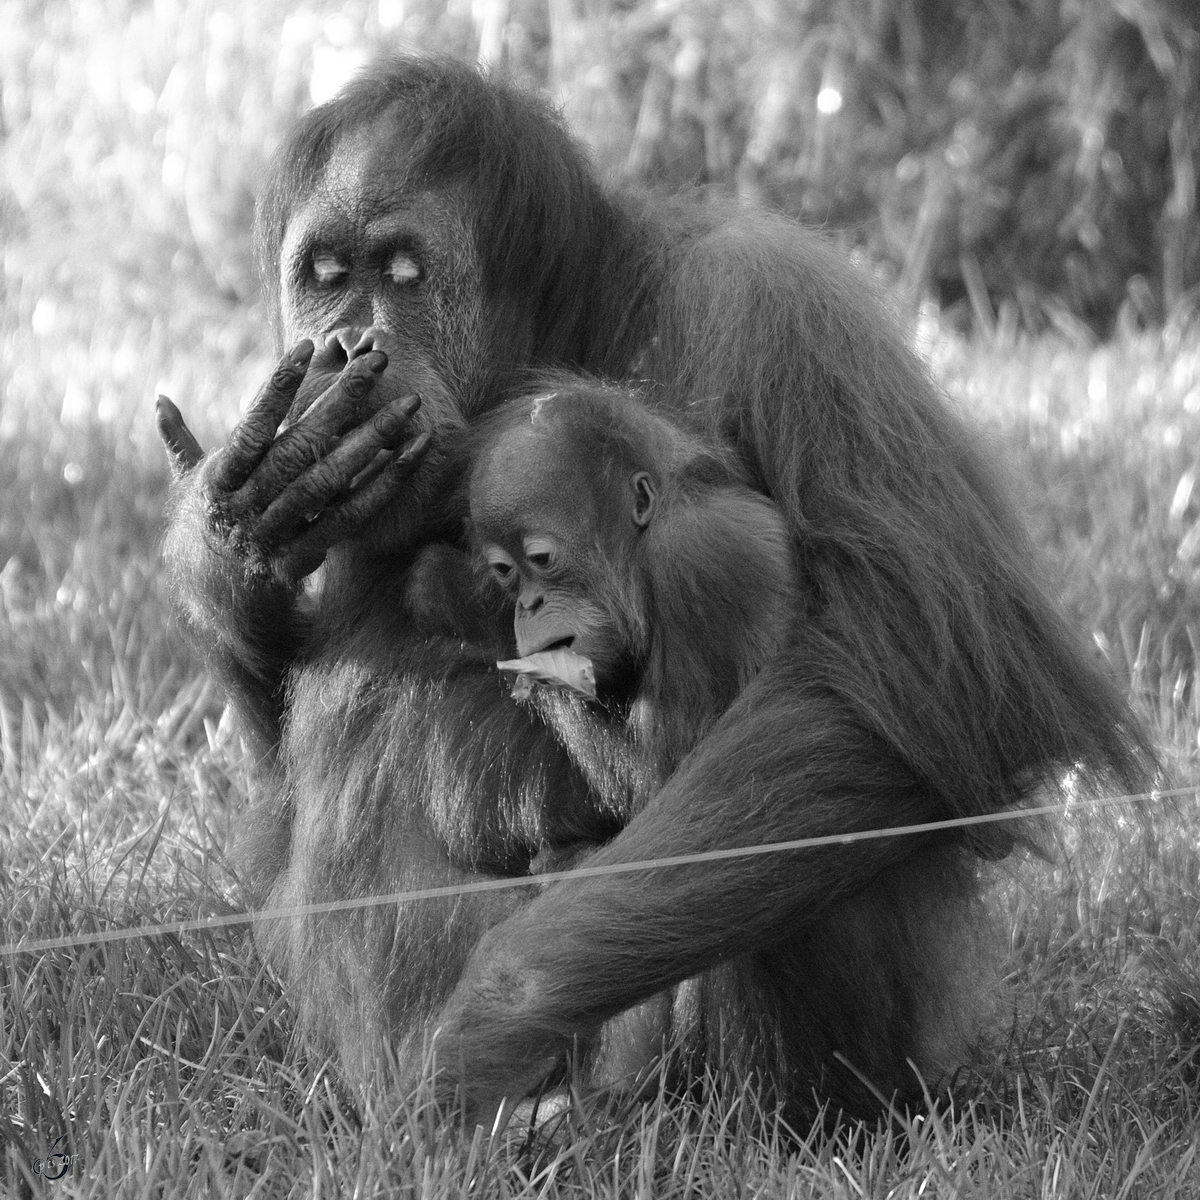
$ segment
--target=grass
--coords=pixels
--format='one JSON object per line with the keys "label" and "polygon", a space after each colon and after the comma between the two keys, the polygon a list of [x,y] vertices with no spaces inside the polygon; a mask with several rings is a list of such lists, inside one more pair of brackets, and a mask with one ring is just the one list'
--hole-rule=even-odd
{"label": "grass", "polygon": [[[146,1196],[349,1195],[955,1197],[1192,1197],[1200,1193],[1200,805],[1186,799],[1064,825],[1057,859],[1004,863],[990,894],[999,925],[1008,933],[1006,1023],[980,1051],[955,1106],[899,1131],[843,1131],[786,1144],[751,1092],[576,1118],[541,1140],[515,1125],[505,1140],[431,1127],[397,1096],[360,1111],[294,1039],[286,1003],[239,926],[0,957],[0,1195]],[[251,295],[217,265],[196,196],[181,187],[178,123],[195,132],[216,179],[231,162],[259,159],[286,115],[263,101],[253,120],[208,80],[192,101],[170,66],[196,50],[196,14],[187,4],[153,6],[173,32],[98,0],[58,0],[5,12],[6,45],[26,48],[5,62],[0,217],[5,262],[0,284],[0,942],[89,933],[231,911],[239,901],[222,849],[246,779],[220,703],[171,626],[156,545],[166,490],[166,467],[152,429],[151,398],[160,389],[180,402],[205,445],[220,438],[269,366],[265,322]],[[1180,782],[1199,783],[1200,691],[1195,682],[1200,611],[1200,335],[1176,327],[1102,347],[1056,341],[926,339],[933,367],[958,405],[1008,464],[1053,588],[1124,679]],[[228,53],[280,104],[271,33],[236,43],[209,26],[207,67]],[[32,1170],[60,1135],[72,1161],[56,1182]],[[246,231],[235,211],[215,245],[237,264]]]}
{"label": "grass", "polygon": [[[292,1040],[286,1001],[258,962],[242,927],[0,957],[0,1137],[10,1189],[85,1196],[359,1194],[621,1195],[1006,1196],[1194,1196],[1200,1186],[1198,808],[1188,798],[1065,835],[1057,861],[1007,864],[992,902],[1009,937],[1010,1023],[981,1054],[958,1107],[896,1133],[847,1131],[787,1148],[748,1092],[705,1103],[661,1104],[571,1124],[546,1145],[529,1145],[522,1126],[501,1141],[428,1127],[395,1096],[360,1112],[341,1094],[332,1075]],[[10,405],[0,449],[0,853],[0,941],[84,933],[230,911],[237,889],[222,855],[228,821],[246,786],[236,748],[221,725],[222,707],[171,628],[156,547],[167,475],[145,426],[152,382],[167,366],[149,359],[133,393],[141,400],[110,420],[65,421],[30,402]],[[1178,495],[1200,439],[1200,357],[1194,337],[1169,334],[1097,349],[1039,342],[1007,347],[940,340],[932,358],[951,395],[1009,460],[1054,581],[1084,629],[1094,630],[1150,720],[1179,779],[1194,782],[1200,717],[1194,679],[1194,580],[1184,551],[1196,514]],[[171,353],[171,369],[223,398],[209,424],[231,421],[257,359],[212,363],[201,341]],[[64,347],[12,322],[5,341],[4,378],[52,383]],[[61,1133],[72,1159],[65,1178],[49,1184],[31,1168]],[[90,395],[116,386],[96,354]]]}

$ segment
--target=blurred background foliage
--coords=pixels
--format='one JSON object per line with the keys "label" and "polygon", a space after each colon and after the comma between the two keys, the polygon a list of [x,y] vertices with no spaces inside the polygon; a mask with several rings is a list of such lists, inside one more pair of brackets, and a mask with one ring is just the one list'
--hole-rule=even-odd
{"label": "blurred background foliage", "polygon": [[350,0],[244,0],[0,0],[0,494],[23,498],[0,506],[0,600],[24,612],[26,590],[75,607],[122,587],[112,536],[133,547],[153,544],[167,478],[150,413],[155,392],[177,399],[204,446],[223,442],[231,420],[272,368],[273,352],[251,265],[250,226],[257,182],[284,130],[305,107],[328,98],[374,51],[417,48],[475,59],[549,91],[610,177],[673,187],[701,184],[798,214],[833,231],[882,276],[909,311],[942,334],[970,326],[978,336],[923,346],[946,390],[1014,449],[1037,498],[1029,517],[1074,618],[1135,675],[1176,680],[1193,669],[1200,633],[1200,237],[1196,179],[1200,145],[1200,0]]}
{"label": "blurred background foliage", "polygon": [[[3,0],[0,4],[0,216],[6,240],[3,286],[27,298],[32,329],[58,330],[59,292],[88,297],[85,313],[99,324],[134,300],[147,316],[115,340],[115,374],[163,336],[237,359],[262,330],[219,320],[222,302],[254,298],[248,241],[255,181],[282,131],[305,106],[328,97],[371,52],[396,46],[474,58],[549,90],[605,171],[617,177],[672,186],[704,184],[789,211],[836,232],[875,264],[911,307],[928,295],[962,325],[1100,332],[1157,322],[1196,306],[1200,273],[1197,171],[1200,160],[1200,4],[1195,0],[404,0],[214,3],[209,0]],[[170,312],[195,313],[195,288],[205,276],[213,307],[197,329],[169,329]],[[105,399],[68,394],[67,407]],[[183,287],[189,304],[171,305],[171,291]]]}

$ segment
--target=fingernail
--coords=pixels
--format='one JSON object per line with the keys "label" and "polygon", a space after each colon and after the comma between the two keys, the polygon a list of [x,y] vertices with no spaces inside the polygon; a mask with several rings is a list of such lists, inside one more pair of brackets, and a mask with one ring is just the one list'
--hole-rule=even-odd
{"label": "fingernail", "polygon": [[381,413],[376,419],[376,429],[380,436],[389,440],[401,432],[407,424],[412,410],[391,408]]}
{"label": "fingernail", "polygon": [[376,350],[372,350],[361,356],[362,360],[366,362],[371,372],[377,375],[382,374],[387,367],[388,363],[387,355],[380,351]]}
{"label": "fingernail", "polygon": [[311,339],[304,339],[288,353],[288,357],[290,362],[297,366],[306,365],[310,360],[314,352],[314,344]]}
{"label": "fingernail", "polygon": [[412,459],[424,453],[431,440],[431,433],[427,430],[418,436],[404,451],[400,458]]}

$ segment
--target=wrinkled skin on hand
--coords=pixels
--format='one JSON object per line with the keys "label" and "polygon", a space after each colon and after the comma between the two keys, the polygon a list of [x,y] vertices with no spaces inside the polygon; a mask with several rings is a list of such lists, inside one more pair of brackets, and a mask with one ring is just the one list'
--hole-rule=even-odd
{"label": "wrinkled skin on hand", "polygon": [[223,448],[205,457],[177,407],[166,397],[158,398],[157,421],[178,481],[197,496],[204,508],[206,531],[223,548],[244,559],[249,569],[266,569],[285,582],[294,582],[318,568],[330,547],[369,526],[392,497],[397,484],[411,474],[429,446],[428,430],[409,440],[410,421],[421,405],[418,396],[380,385],[388,366],[385,337],[377,330],[342,329],[328,336],[318,350],[306,338],[282,359]]}

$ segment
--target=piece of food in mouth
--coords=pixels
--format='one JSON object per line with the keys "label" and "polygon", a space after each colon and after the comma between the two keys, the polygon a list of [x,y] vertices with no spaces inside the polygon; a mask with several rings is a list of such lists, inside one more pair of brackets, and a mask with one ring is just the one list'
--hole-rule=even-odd
{"label": "piece of food in mouth", "polygon": [[591,699],[596,698],[596,686],[593,665],[591,659],[565,648],[536,652],[520,659],[500,661],[496,664],[501,671],[516,673],[511,696],[519,700],[526,699],[531,694],[534,683],[544,683],[565,687]]}

